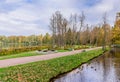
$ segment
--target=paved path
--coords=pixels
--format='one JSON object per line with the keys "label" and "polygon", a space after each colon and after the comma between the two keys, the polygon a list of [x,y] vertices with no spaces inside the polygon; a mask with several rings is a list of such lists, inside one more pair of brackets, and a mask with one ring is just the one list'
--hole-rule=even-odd
{"label": "paved path", "polygon": [[[69,55],[73,55],[79,53],[83,52],[81,51],[83,50],[76,50],[74,51],[66,52],[62,52],[58,53],[50,54],[38,56],[22,57],[20,58],[14,58],[10,59],[0,60],[0,68],[6,67],[13,66],[21,64],[26,64],[27,63],[39,61],[52,59],[55,58],[61,57]],[[87,51],[93,50],[98,49],[102,47],[98,47],[96,48],[86,49],[86,51]]]}

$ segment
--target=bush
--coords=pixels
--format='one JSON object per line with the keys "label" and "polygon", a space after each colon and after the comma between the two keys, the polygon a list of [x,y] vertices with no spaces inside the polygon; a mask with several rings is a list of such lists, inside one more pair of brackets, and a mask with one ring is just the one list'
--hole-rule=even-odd
{"label": "bush", "polygon": [[35,46],[31,47],[28,47],[16,48],[4,49],[0,50],[0,56],[8,55],[13,54],[15,54],[23,52],[36,50],[47,49],[49,47],[47,46]]}

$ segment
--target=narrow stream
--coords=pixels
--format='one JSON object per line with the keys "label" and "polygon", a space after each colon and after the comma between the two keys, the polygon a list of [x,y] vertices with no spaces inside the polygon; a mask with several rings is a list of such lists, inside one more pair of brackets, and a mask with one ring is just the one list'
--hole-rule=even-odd
{"label": "narrow stream", "polygon": [[88,63],[84,64],[78,68],[66,74],[62,75],[58,78],[54,79],[54,82],[120,82],[120,49],[116,49],[118,48],[114,49],[113,49],[105,54],[95,59]]}

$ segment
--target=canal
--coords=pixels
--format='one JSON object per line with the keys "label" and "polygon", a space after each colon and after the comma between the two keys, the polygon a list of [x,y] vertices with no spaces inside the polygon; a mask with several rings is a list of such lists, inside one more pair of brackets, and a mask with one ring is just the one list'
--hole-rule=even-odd
{"label": "canal", "polygon": [[116,48],[112,49],[111,51],[107,52],[99,57],[85,64],[84,64],[76,69],[66,74],[62,75],[61,75],[57,78],[54,79],[54,82],[120,82],[120,49]]}

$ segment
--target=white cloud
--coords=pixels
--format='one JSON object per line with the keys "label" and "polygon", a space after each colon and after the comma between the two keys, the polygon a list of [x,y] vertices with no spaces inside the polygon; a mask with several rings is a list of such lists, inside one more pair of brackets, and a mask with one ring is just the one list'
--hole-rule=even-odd
{"label": "white cloud", "polygon": [[6,3],[17,3],[22,1],[24,0],[6,0]]}
{"label": "white cloud", "polygon": [[[109,23],[112,24],[114,23],[116,12],[120,11],[120,9],[119,0],[102,0],[98,2],[100,3],[95,3],[95,4],[91,6],[85,4],[84,5],[85,1],[89,1],[87,0],[30,0],[33,2],[31,3],[27,2],[27,0],[4,0],[6,1],[0,3],[4,5],[0,6],[0,9],[8,11],[6,12],[8,13],[4,12],[0,12],[0,34],[9,35],[15,35],[13,34],[21,35],[25,35],[38,34],[42,33],[44,34],[47,32],[49,32],[49,30],[48,26],[50,17],[54,12],[58,10],[67,18],[72,14],[70,13],[76,13],[80,14],[82,12],[80,11],[85,11],[86,17],[86,23],[92,24],[96,24],[101,22],[102,20],[102,16],[104,12],[107,12],[109,16],[108,17]],[[16,7],[11,10],[9,9],[10,5],[13,7]],[[6,6],[6,4],[9,4],[9,7]],[[17,6],[18,5],[20,6]]]}
{"label": "white cloud", "polygon": [[87,15],[88,19],[88,22],[91,23],[95,24],[96,23],[101,23],[102,21],[102,17],[105,12],[107,13],[108,17],[108,24],[109,22],[112,26],[114,23],[115,17],[117,12],[119,12],[120,10],[119,0],[100,0],[102,1],[93,6],[86,9],[87,14],[88,16]]}
{"label": "white cloud", "polygon": [[34,21],[39,19],[39,16],[38,18],[37,13],[29,10],[23,9],[22,10],[21,8],[14,11],[9,13],[10,17],[12,18],[21,20],[26,21]]}

